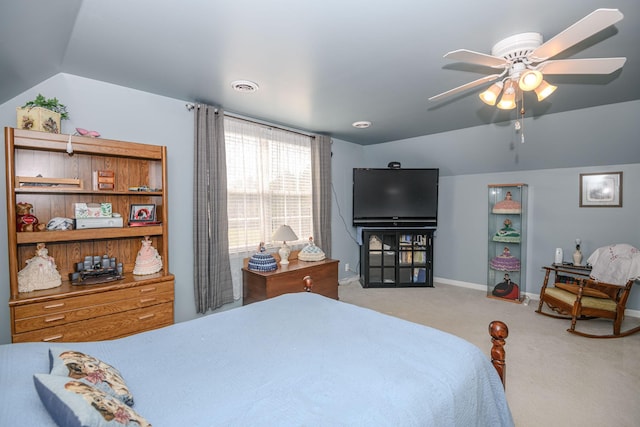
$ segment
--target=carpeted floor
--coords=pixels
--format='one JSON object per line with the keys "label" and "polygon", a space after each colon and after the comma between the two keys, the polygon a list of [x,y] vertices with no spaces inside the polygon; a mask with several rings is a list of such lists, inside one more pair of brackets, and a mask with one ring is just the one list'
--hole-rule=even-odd
{"label": "carpeted floor", "polygon": [[[484,292],[472,289],[435,283],[435,288],[365,289],[355,280],[339,286],[340,300],[442,330],[466,339],[481,348],[488,357],[491,346],[487,325],[493,320],[502,320],[509,326],[509,336],[506,341],[507,365],[507,398],[517,427],[594,426],[640,426],[640,333],[620,339],[589,339],[568,333],[569,321],[555,319],[535,313],[539,301],[532,300],[529,305],[519,304],[487,298]],[[594,319],[580,322],[578,328],[607,333],[611,332],[611,321]],[[623,329],[640,324],[640,319],[628,317],[623,325]]]}

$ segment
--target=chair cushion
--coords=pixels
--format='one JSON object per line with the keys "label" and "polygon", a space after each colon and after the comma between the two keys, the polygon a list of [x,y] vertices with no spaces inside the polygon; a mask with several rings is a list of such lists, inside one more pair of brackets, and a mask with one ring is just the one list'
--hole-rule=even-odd
{"label": "chair cushion", "polygon": [[[583,307],[613,312],[616,312],[616,304],[612,299],[597,298],[584,295],[581,301]],[[570,306],[573,306],[577,298],[576,294],[564,290],[557,287],[548,287],[545,291],[546,294]]]}
{"label": "chair cushion", "polygon": [[[583,287],[583,296],[588,296],[598,298],[610,299],[610,296],[605,293],[595,289],[587,287]],[[556,287],[572,293],[576,295],[578,294],[579,285],[568,283],[555,283]]]}

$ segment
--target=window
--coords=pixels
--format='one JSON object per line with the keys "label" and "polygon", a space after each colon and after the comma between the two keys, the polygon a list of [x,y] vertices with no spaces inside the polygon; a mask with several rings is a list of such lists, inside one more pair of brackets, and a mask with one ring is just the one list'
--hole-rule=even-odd
{"label": "window", "polygon": [[229,230],[229,249],[231,253],[255,251],[261,241],[270,244],[273,232],[282,224],[288,224],[299,238],[299,244],[307,240],[312,234],[313,227],[312,216],[311,137],[227,116],[224,123],[226,151]]}

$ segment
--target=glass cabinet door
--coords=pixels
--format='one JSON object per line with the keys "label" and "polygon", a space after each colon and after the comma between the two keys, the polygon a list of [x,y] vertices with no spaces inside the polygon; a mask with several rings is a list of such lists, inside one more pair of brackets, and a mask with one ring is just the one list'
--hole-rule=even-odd
{"label": "glass cabinet door", "polygon": [[526,184],[490,184],[488,190],[488,255],[487,296],[513,302],[522,302],[525,295],[527,214],[527,205],[528,193]]}
{"label": "glass cabinet door", "polygon": [[364,230],[363,235],[363,245],[361,259],[362,276],[361,281],[365,287],[424,286],[432,286],[432,244],[433,230],[413,230],[385,229],[383,230]]}

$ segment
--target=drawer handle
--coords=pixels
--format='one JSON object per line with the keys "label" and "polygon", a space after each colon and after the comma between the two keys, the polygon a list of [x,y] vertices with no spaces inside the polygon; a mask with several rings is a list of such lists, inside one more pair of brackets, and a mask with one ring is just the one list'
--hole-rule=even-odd
{"label": "drawer handle", "polygon": [[65,319],[65,315],[61,315],[59,316],[47,318],[43,321],[46,323],[54,322],[58,321],[63,320]]}
{"label": "drawer handle", "polygon": [[42,342],[48,342],[56,340],[61,339],[63,338],[63,334],[58,334],[60,335],[50,336],[52,337],[43,338]]}
{"label": "drawer handle", "polygon": [[154,297],[150,297],[152,298],[141,298],[140,301],[141,304],[144,304],[156,301],[158,299]]}
{"label": "drawer handle", "polygon": [[57,308],[64,307],[65,303],[60,303],[52,304],[44,306],[44,309],[52,309]]}
{"label": "drawer handle", "polygon": [[304,286],[303,287],[304,291],[308,292],[312,292],[313,290],[313,284],[314,286],[313,280],[311,276],[305,276],[303,279]]}
{"label": "drawer handle", "polygon": [[153,313],[151,313],[146,315],[140,316],[137,318],[140,320],[145,320],[150,318],[155,317],[155,314]]}
{"label": "drawer handle", "polygon": [[152,292],[156,291],[156,287],[151,287],[153,288],[146,288],[140,289],[140,293],[143,293]]}

